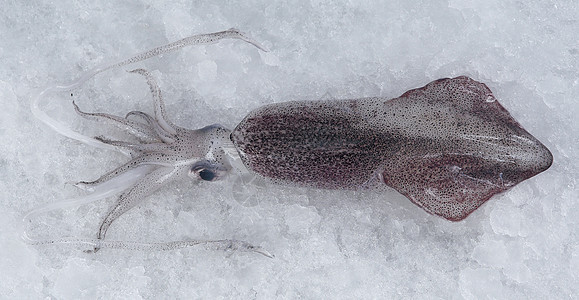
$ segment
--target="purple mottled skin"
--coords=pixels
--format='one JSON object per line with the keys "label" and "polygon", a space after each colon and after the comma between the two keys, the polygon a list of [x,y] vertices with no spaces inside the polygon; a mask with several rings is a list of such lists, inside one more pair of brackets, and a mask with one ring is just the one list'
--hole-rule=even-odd
{"label": "purple mottled skin", "polygon": [[231,138],[247,167],[260,175],[280,182],[332,189],[358,189],[378,180],[395,189],[428,212],[453,221],[462,220],[493,196],[549,168],[552,163],[552,156],[548,149],[519,125],[498,102],[486,85],[463,76],[457,78],[436,80],[423,87],[406,92],[401,97],[390,100],[378,97],[348,100],[298,101],[268,105],[252,112],[232,131]]}

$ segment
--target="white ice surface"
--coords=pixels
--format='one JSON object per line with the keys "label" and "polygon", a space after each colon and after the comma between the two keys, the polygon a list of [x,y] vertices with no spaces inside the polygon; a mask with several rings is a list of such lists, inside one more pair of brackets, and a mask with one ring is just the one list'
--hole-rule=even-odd
{"label": "white ice surface", "polygon": [[[534,299],[576,298],[579,293],[579,85],[578,2],[573,0],[535,1],[493,0],[438,0],[350,1],[343,5],[335,1],[299,1],[289,4],[259,1],[163,1],[3,1],[0,22],[0,213],[0,299],[159,298],[309,298],[313,299],[358,298],[474,299],[479,298]],[[32,208],[80,194],[66,182],[94,179],[127,159],[109,150],[95,149],[58,135],[32,117],[29,107],[32,97],[45,87],[77,78],[82,72],[106,60],[125,56],[194,34],[237,27],[263,43],[272,52],[264,53],[241,41],[227,41],[214,45],[189,48],[135,65],[149,69],[159,79],[171,117],[180,125],[194,129],[217,122],[232,128],[251,110],[268,103],[325,97],[350,98],[376,95],[394,97],[439,78],[467,75],[486,83],[512,115],[554,153],[554,165],[547,171],[494,198],[461,223],[451,223],[426,213],[395,192],[348,192],[301,189],[260,183],[243,184],[240,178],[205,184],[182,182],[169,185],[115,222],[108,233],[111,239],[158,241],[188,237],[210,239],[236,238],[260,245],[277,256],[273,259],[250,253],[224,253],[195,248],[164,252],[105,250],[90,255],[71,245],[29,246],[20,241],[21,217]],[[74,92],[52,96],[46,111],[80,132],[108,134],[93,123],[80,121],[73,113],[72,98],[86,111],[102,111],[122,115],[131,110],[153,111],[145,80],[122,69],[104,72]],[[29,228],[35,237],[93,236],[112,199],[72,209],[65,209],[36,218]]]}

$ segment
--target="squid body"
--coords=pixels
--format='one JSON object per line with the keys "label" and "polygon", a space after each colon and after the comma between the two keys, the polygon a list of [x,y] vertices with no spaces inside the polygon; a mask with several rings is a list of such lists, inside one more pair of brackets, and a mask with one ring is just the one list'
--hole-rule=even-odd
{"label": "squid body", "polygon": [[376,97],[359,99],[314,101],[298,101],[269,105],[251,112],[234,130],[231,137],[247,167],[262,176],[283,182],[292,182],[320,188],[341,189],[356,189],[370,184],[383,183],[395,189],[428,212],[453,221],[462,220],[491,197],[549,168],[553,157],[547,148],[520,126],[498,102],[486,85],[467,77],[437,79],[421,88],[408,91],[398,98],[390,99]]}

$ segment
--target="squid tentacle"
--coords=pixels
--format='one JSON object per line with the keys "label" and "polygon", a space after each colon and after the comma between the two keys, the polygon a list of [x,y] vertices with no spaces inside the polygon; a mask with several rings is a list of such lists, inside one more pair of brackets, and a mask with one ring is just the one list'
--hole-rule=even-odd
{"label": "squid tentacle", "polygon": [[[109,227],[116,219],[127,211],[135,206],[146,197],[154,192],[169,181],[181,174],[185,174],[186,167],[162,167],[154,170],[145,176],[129,189],[121,194],[117,201],[108,212],[101,223],[97,236],[98,239],[104,239]],[[96,247],[95,250],[99,250]]]}
{"label": "squid tentacle", "polygon": [[138,117],[139,117],[143,120],[142,121],[148,124],[148,126],[151,126],[151,120],[154,120],[154,118],[148,114],[144,112],[140,111],[131,111],[125,115],[125,119],[128,119],[133,116]]}
{"label": "squid tentacle", "polygon": [[[164,168],[160,168],[153,171],[140,180],[132,187],[121,195],[102,221],[96,238],[101,240],[105,238],[108,229],[115,220],[127,211],[135,206],[147,196],[154,192],[169,181],[179,175],[185,174],[187,168],[181,167],[168,167]],[[92,252],[96,252],[100,249],[97,245]]]}
{"label": "squid tentacle", "polygon": [[193,45],[213,44],[223,39],[239,39],[248,43],[265,52],[269,51],[259,43],[234,27],[224,31],[206,34],[201,34],[188,37],[182,39],[165,45],[154,48],[115,63],[106,64],[95,68],[86,74],[77,81],[71,84],[71,88],[79,85],[83,82],[100,73],[110,69],[131,64],[151,58],[159,55],[177,50],[186,46]]}
{"label": "squid tentacle", "polygon": [[91,113],[82,111],[74,101],[71,101],[77,114],[84,118],[88,120],[97,121],[109,121],[114,125],[122,129],[129,128],[131,132],[135,135],[142,136],[148,138],[154,138],[155,134],[153,130],[149,127],[144,124],[130,120],[110,114],[104,113]]}
{"label": "squid tentacle", "polygon": [[40,108],[40,103],[43,98],[48,94],[57,92],[62,91],[67,91],[68,89],[58,86],[54,86],[46,89],[38,94],[32,102],[31,105],[31,110],[34,116],[38,119],[44,123],[49,127],[58,133],[69,138],[79,141],[93,147],[107,149],[111,150],[118,151],[118,149],[111,145],[104,144],[100,142],[92,137],[82,134],[73,130],[69,127],[63,124],[50,116]]}
{"label": "squid tentacle", "polygon": [[155,166],[147,165],[139,165],[117,176],[115,180],[102,181],[91,186],[92,192],[89,194],[53,203],[46,204],[35,209],[27,213],[23,218],[23,222],[26,223],[35,216],[55,210],[87,204],[111,196],[115,195],[125,190],[134,185],[137,181],[155,168]]}
{"label": "squid tentacle", "polygon": [[135,152],[141,154],[145,153],[160,152],[165,152],[170,150],[170,146],[164,143],[149,143],[141,144],[137,143],[120,141],[116,140],[111,140],[101,136],[99,136],[94,138],[106,144],[115,145],[113,146],[124,148]]}
{"label": "squid tentacle", "polygon": [[161,128],[162,128],[168,133],[172,135],[177,134],[177,127],[171,122],[167,116],[164,102],[161,91],[156,81],[151,74],[147,71],[143,69],[136,69],[129,72],[139,74],[145,77],[149,86],[154,102],[154,107],[155,119]]}
{"label": "squid tentacle", "polygon": [[[275,256],[260,246],[256,246],[244,241],[227,239],[221,240],[186,240],[162,242],[148,242],[126,241],[116,241],[112,240],[108,241],[97,239],[92,239],[68,237],[50,240],[48,239],[36,239],[30,238],[25,232],[21,237],[28,245],[43,245],[66,244],[80,246],[89,246],[98,249],[106,248],[111,249],[137,250],[144,251],[167,251],[197,246],[203,246],[208,250],[228,251],[251,252],[261,254],[271,259]],[[95,250],[88,250],[90,252]]]}
{"label": "squid tentacle", "polygon": [[155,136],[162,140],[163,142],[168,143],[173,143],[175,140],[175,135],[173,135],[169,133],[151,116],[150,115],[143,112],[137,111],[132,111],[127,114],[127,117],[132,116],[137,116],[145,120],[155,133]]}
{"label": "squid tentacle", "polygon": [[181,156],[177,155],[169,155],[158,152],[156,153],[150,153],[144,154],[133,159],[119,167],[103,175],[99,178],[95,180],[90,182],[82,181],[75,184],[75,186],[80,187],[86,189],[103,183],[113,179],[139,166],[146,165],[162,166],[167,167],[178,165],[183,161]]}

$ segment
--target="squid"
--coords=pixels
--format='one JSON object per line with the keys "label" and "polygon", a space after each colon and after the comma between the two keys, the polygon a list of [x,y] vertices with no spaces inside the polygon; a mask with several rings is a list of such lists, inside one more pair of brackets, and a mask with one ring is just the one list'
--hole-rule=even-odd
{"label": "squid", "polygon": [[150,243],[106,240],[107,231],[118,218],[169,182],[186,179],[210,182],[225,179],[230,172],[241,167],[274,183],[338,190],[374,189],[386,186],[394,189],[427,212],[451,221],[461,221],[495,195],[506,191],[519,183],[548,169],[554,158],[545,146],[522,127],[498,101],[487,86],[466,76],[439,79],[409,91],[394,99],[379,97],[337,100],[293,101],[266,105],[251,112],[232,130],[216,124],[193,130],[176,126],[167,116],[161,91],[154,77],[145,69],[137,69],[130,72],[143,76],[149,86],[154,104],[154,114],[137,111],[129,112],[125,117],[83,111],[73,102],[74,109],[82,117],[97,121],[104,121],[128,130],[134,139],[127,141],[81,135],[48,116],[41,108],[41,100],[49,93],[66,91],[76,87],[103,71],[126,65],[189,45],[207,44],[230,38],[241,39],[264,51],[268,50],[235,28],[220,32],[197,35],[147,51],[119,62],[98,67],[88,72],[69,85],[51,87],[40,93],[32,103],[32,112],[41,120],[61,134],[89,144],[129,153],[129,161],[95,180],[78,182],[75,186],[88,190],[90,194],[66,201],[49,204],[34,210],[23,218],[28,223],[35,215],[68,206],[81,204],[115,195],[117,199],[101,221],[94,239],[68,238],[43,240],[30,238],[25,232],[25,241],[36,245],[62,243],[91,245],[90,253],[106,248],[166,250],[201,245],[214,249],[256,252],[272,258],[270,253],[259,246],[236,240],[194,240]]}

